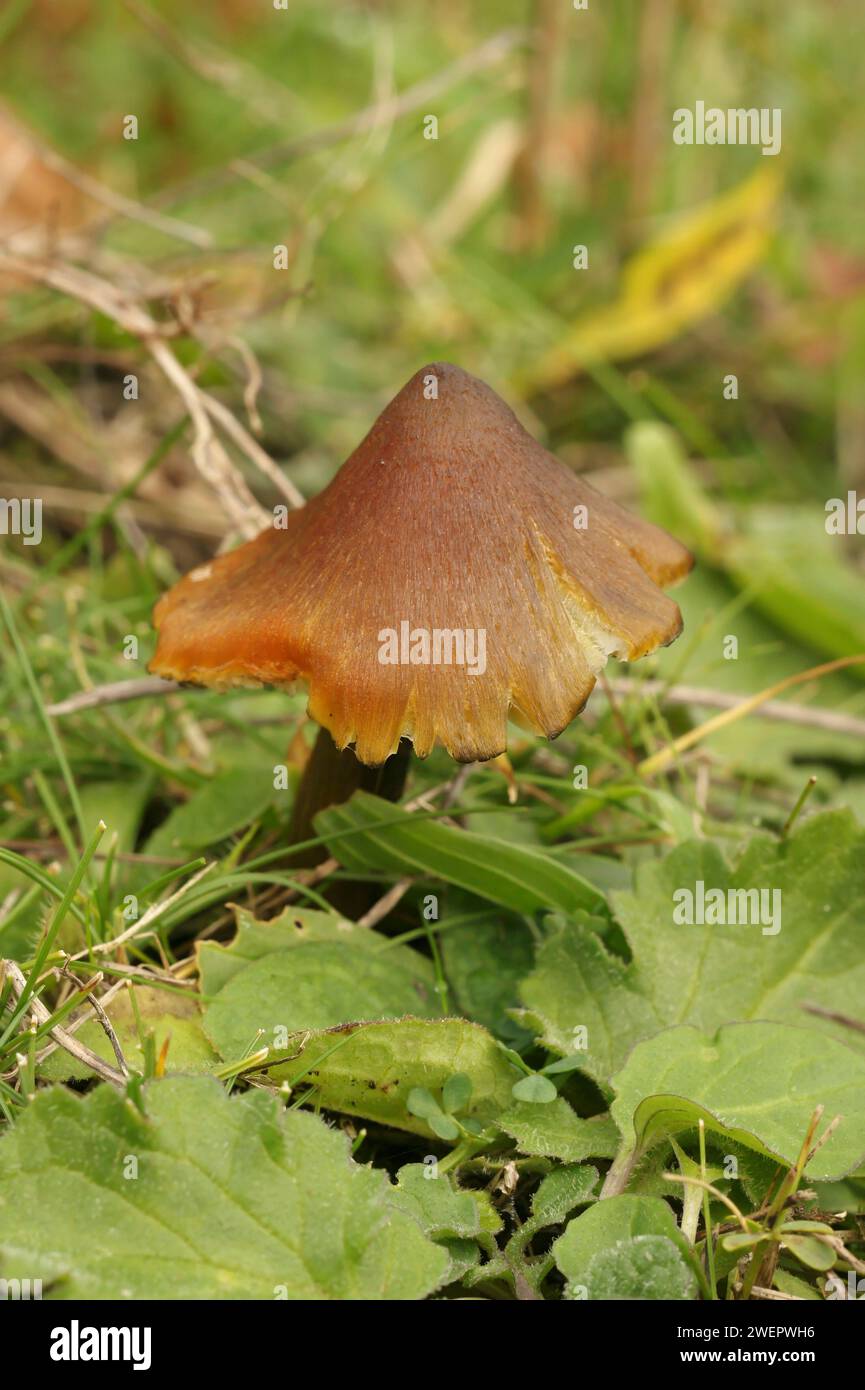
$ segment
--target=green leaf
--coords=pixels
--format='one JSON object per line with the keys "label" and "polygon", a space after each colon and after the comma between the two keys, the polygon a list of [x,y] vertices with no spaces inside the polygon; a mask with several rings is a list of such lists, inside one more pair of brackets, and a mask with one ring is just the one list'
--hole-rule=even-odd
{"label": "green leaf", "polygon": [[399,1169],[397,1187],[392,1190],[390,1200],[394,1207],[412,1216],[427,1236],[435,1240],[446,1238],[476,1238],[484,1235],[480,1209],[472,1194],[455,1189],[448,1175],[437,1175],[436,1169],[419,1164],[409,1164]]}
{"label": "green leaf", "polygon": [[841,1114],[843,1121],[813,1158],[807,1175],[815,1181],[840,1178],[860,1165],[865,1155],[865,1058],[819,1032],[770,1023],[754,1022],[726,1025],[712,1037],[687,1026],[669,1029],[638,1045],[612,1083],[617,1096],[610,1110],[630,1149],[639,1154],[669,1136],[696,1128],[701,1117],[708,1129],[728,1134],[732,1139],[789,1165],[796,1160],[812,1113],[819,1104],[825,1107],[826,1122]]}
{"label": "green leaf", "polygon": [[[551,1050],[572,1053],[574,1025],[587,1027],[586,1072],[604,1084],[637,1042],[673,1024],[689,1022],[709,1031],[731,1020],[768,1019],[808,1025],[862,1047],[852,1030],[830,1020],[802,1014],[805,1002],[857,1017],[865,991],[865,964],[858,925],[865,910],[865,835],[848,812],[838,811],[815,816],[785,842],[762,835],[753,838],[731,868],[713,843],[702,841],[681,846],[664,859],[639,866],[633,893],[613,893],[611,903],[634,958],[627,963],[605,946],[588,918],[558,919],[538,951],[536,967],[521,986],[526,1018]],[[758,917],[754,924],[681,925],[674,918],[683,888],[695,893],[700,881],[706,892],[718,888],[743,917]],[[761,913],[762,906],[781,909],[774,925]],[[760,900],[761,889],[777,896]]]}
{"label": "green leaf", "polygon": [[532,1214],[530,1221],[534,1229],[540,1229],[563,1222],[568,1214],[576,1207],[594,1201],[594,1191],[599,1177],[598,1170],[590,1165],[563,1165],[555,1168],[543,1178],[532,1199]]}
{"label": "green leaf", "polygon": [[546,1048],[573,1056],[576,1027],[585,1027],[587,1046],[581,1053],[583,1071],[603,1083],[638,1040],[657,1031],[660,1024],[654,1008],[642,995],[632,967],[613,954],[603,943],[595,928],[597,920],[578,913],[571,920],[553,919],[549,933],[538,949],[535,969],[523,982],[520,994],[527,1008],[520,1016],[523,1022],[534,1029]]}
{"label": "green leaf", "polygon": [[612,1247],[598,1252],[591,1261],[586,1276],[587,1297],[592,1300],[613,1300],[690,1301],[696,1297],[697,1285],[695,1274],[669,1239],[660,1235],[643,1235],[618,1243]]}
{"label": "green leaf", "polygon": [[[445,972],[460,1012],[487,1027],[498,1036],[509,1041],[525,1041],[527,1036],[506,1012],[517,1004],[519,982],[532,967],[534,956],[534,940],[530,929],[522,919],[491,910],[488,921],[474,921],[453,930],[444,930],[439,938]],[[442,919],[445,925],[452,909],[450,893],[447,912]]]}
{"label": "green leaf", "polygon": [[620,1143],[618,1129],[608,1114],[586,1120],[578,1117],[563,1096],[543,1108],[529,1103],[517,1104],[498,1117],[498,1125],[514,1139],[521,1153],[559,1158],[569,1162],[579,1162],[588,1157],[610,1158],[615,1156]]}
{"label": "green leaf", "polygon": [[573,1072],[584,1070],[585,1066],[585,1057],[580,1054],[571,1054],[544,1066],[540,1071],[544,1076],[567,1075]]}
{"label": "green leaf", "polygon": [[622,1194],[599,1201],[571,1221],[553,1247],[556,1264],[570,1284],[587,1285],[591,1263],[599,1253],[640,1236],[654,1236],[666,1238],[687,1258],[691,1259],[690,1246],[678,1227],[671,1207],[659,1197]]}
{"label": "green leaf", "polygon": [[441,1108],[432,1093],[424,1087],[413,1087],[408,1094],[406,1105],[410,1114],[423,1119],[428,1119],[432,1116],[441,1114]]}
{"label": "green leaf", "polygon": [[815,1301],[822,1301],[821,1295],[815,1287],[800,1277],[779,1266],[775,1271],[773,1283],[778,1290],[794,1298]]}
{"label": "green leaf", "polygon": [[275,952],[314,942],[338,942],[345,941],[366,946],[375,951],[383,949],[388,943],[381,937],[331,912],[299,908],[286,909],[279,917],[262,922],[244,909],[235,907],[234,911],[237,929],[235,936],[228,946],[207,940],[197,943],[198,964],[203,989],[208,996],[216,995],[224,984],[248,964]]}
{"label": "green leaf", "polygon": [[261,924],[241,915],[235,942],[225,948],[209,944],[201,948],[199,958],[204,992],[210,999],[205,1011],[204,1029],[222,1057],[232,1062],[247,1053],[251,1042],[260,1032],[262,1045],[285,1048],[285,1035],[308,1029],[321,1029],[356,1020],[416,1015],[434,1016],[440,1011],[434,996],[431,962],[405,946],[383,951],[384,940],[368,930],[323,914],[290,912],[273,923]]}
{"label": "green leaf", "polygon": [[739,1231],[724,1236],[721,1242],[722,1248],[726,1251],[733,1253],[754,1248],[766,1239],[762,1231],[750,1232],[743,1232]]}
{"label": "green leaf", "polygon": [[599,890],[557,860],[543,852],[447,826],[428,818],[415,816],[369,794],[357,791],[349,802],[324,810],[314,819],[317,832],[325,837],[329,848],[347,870],[360,872],[376,869],[392,876],[419,875],[440,879],[517,912],[530,913],[545,909],[603,909],[605,901]]}
{"label": "green leaf", "polygon": [[[732,1176],[742,1187],[744,1195],[754,1208],[760,1207],[769,1191],[777,1179],[777,1162],[753,1149],[737,1143],[726,1134],[722,1135],[709,1132],[706,1139],[707,1150],[712,1156],[708,1171],[710,1181],[716,1182],[731,1175],[729,1171],[729,1159],[735,1160]],[[710,1176],[714,1165],[722,1170],[719,1177]]]}
{"label": "green leaf", "polygon": [[261,817],[275,798],[271,772],[268,767],[256,766],[222,771],[173,811],[148,839],[145,848],[147,854],[175,855],[179,852],[196,850],[217,844]]}
{"label": "green leaf", "polygon": [[391,1188],[391,1204],[417,1222],[424,1234],[447,1252],[452,1264],[444,1283],[451,1283],[480,1264],[481,1249],[495,1251],[495,1241],[492,1235],[502,1224],[485,1193],[462,1193],[446,1175],[439,1175],[437,1168],[419,1163],[407,1163],[396,1176],[396,1187]]}
{"label": "green leaf", "polygon": [[785,1236],[783,1244],[788,1251],[807,1268],[822,1272],[828,1271],[836,1262],[836,1253],[829,1245],[813,1236],[792,1234]]}
{"label": "green leaf", "polygon": [[523,1075],[529,1076],[534,1074],[525,1061],[519,1052],[503,1043],[500,1043],[500,1050],[503,1056],[506,1057],[513,1067]]}
{"label": "green leaf", "polygon": [[437,1110],[426,1117],[427,1125],[437,1137],[447,1142],[452,1142],[459,1138],[459,1126],[452,1118]]}
{"label": "green leaf", "polygon": [[843,1211],[860,1216],[865,1215],[865,1182],[860,1174],[855,1174],[840,1182],[824,1184],[816,1184],[816,1206],[823,1211]]}
{"label": "green leaf", "polygon": [[592,1166],[562,1166],[555,1168],[543,1178],[533,1197],[531,1215],[514,1230],[504,1250],[496,1248],[489,1263],[469,1273],[465,1281],[470,1287],[491,1278],[508,1282],[518,1290],[525,1285],[541,1298],[541,1285],[549,1271],[545,1256],[527,1254],[527,1249],[539,1232],[550,1226],[561,1224],[572,1210],[595,1200],[594,1189],[599,1179],[598,1171]]}
{"label": "green leaf", "polygon": [[[830,811],[815,816],[785,842],[762,835],[753,838],[731,869],[715,846],[704,842],[683,846],[662,861],[643,865],[637,872],[633,894],[614,893],[612,905],[634,956],[633,980],[652,1005],[661,1024],[691,1022],[709,1029],[731,1020],[757,1018],[808,1023],[856,1046],[856,1034],[839,1024],[801,1013],[804,1002],[856,1015],[865,994],[865,965],[859,924],[865,911],[865,833],[847,811]],[[768,889],[780,895],[780,929],[773,934],[759,925],[678,926],[673,920],[673,893],[684,887],[692,889],[698,880],[725,893]]]}
{"label": "green leaf", "polygon": [[[475,1240],[444,1238],[435,1243],[450,1256],[450,1267],[443,1282],[447,1284],[462,1280],[477,1271],[481,1258],[481,1248]],[[489,1269],[486,1264],[482,1269]]]}
{"label": "green leaf", "polygon": [[449,1114],[456,1114],[463,1110],[470,1102],[472,1090],[471,1079],[463,1073],[457,1073],[447,1079],[444,1085],[442,1095],[443,1109]]}
{"label": "green leaf", "polygon": [[832,1236],[833,1228],[824,1222],[809,1220],[789,1220],[784,1222],[780,1232],[785,1236],[787,1232],[798,1233],[818,1233]]}
{"label": "green leaf", "polygon": [[41,1277],[48,1297],[76,1299],[420,1299],[434,1290],[446,1275],[449,1256],[426,1239],[412,1218],[392,1207],[386,1176],[351,1162],[346,1138],[309,1113],[282,1111],[275,1100],[258,1091],[230,1099],[216,1080],[176,1076],[144,1086],[145,1117],[111,1087],[101,1086],[83,1099],[59,1089],[39,1093],[0,1145],[0,1264],[5,1278]]}
{"label": "green leaf", "polygon": [[[218,1058],[204,1034],[196,1001],[185,996],[156,988],[135,986],[135,1000],[145,1033],[152,1030],[157,1057],[167,1039],[166,1072],[208,1072],[218,1065]],[[106,1010],[127,1063],[132,1071],[144,1072],[144,1059],[136,1016],[128,993],[124,991],[109,1004]],[[93,1080],[93,1072],[85,1065],[59,1048],[38,1065],[37,1072],[41,1078],[52,1081]],[[96,1019],[87,1021],[75,1030],[75,1037],[107,1062],[116,1065],[115,1054],[105,1031]]]}
{"label": "green leaf", "polygon": [[435,1097],[425,1087],[413,1087],[409,1093],[406,1105],[409,1114],[424,1120],[435,1135],[443,1140],[452,1141],[459,1137],[459,1128],[452,1118],[444,1113]]}
{"label": "green leaf", "polygon": [[516,1100],[533,1104],[540,1104],[547,1105],[554,1101],[558,1095],[555,1085],[539,1073],[522,1078],[512,1086],[512,1094]]}
{"label": "green leaf", "polygon": [[399,1021],[358,1024],[311,1034],[298,1055],[275,1061],[268,1069],[272,1080],[311,1087],[318,1102],[328,1108],[428,1136],[431,1128],[422,1118],[411,1114],[406,1103],[413,1088],[423,1087],[434,1095],[440,1092],[456,1067],[472,1081],[472,1093],[467,1114],[487,1127],[510,1105],[513,1070],[495,1040],[482,1027],[463,1020],[449,1019],[431,1021],[408,1018]]}

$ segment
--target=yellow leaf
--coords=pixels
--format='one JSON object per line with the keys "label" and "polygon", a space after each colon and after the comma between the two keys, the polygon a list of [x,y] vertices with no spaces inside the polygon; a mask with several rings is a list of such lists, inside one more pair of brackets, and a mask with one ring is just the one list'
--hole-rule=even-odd
{"label": "yellow leaf", "polygon": [[640,250],[624,268],[620,296],[614,303],[583,318],[519,380],[523,389],[545,388],[559,384],[587,364],[631,357],[656,349],[718,308],[763,256],[771,234],[780,181],[774,168],[762,166],[752,177],[704,207],[681,218],[665,236]]}

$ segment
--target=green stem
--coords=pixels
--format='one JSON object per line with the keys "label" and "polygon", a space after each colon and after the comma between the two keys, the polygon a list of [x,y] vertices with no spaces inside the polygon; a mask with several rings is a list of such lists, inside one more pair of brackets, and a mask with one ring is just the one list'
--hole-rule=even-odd
{"label": "green stem", "polygon": [[[705,1249],[711,1301],[717,1300],[713,1237],[711,1218],[710,1193],[704,1187],[703,1192],[703,1212],[705,1236]],[[700,1167],[702,1180],[706,1183],[706,1156],[705,1123],[700,1118],[699,1127]]]}
{"label": "green stem", "polygon": [[625,1189],[640,1155],[638,1150],[630,1148],[623,1144],[606,1176],[600,1195],[601,1199],[621,1194]]}
{"label": "green stem", "polygon": [[487,1147],[486,1143],[469,1140],[462,1140],[442,1159],[437,1163],[437,1171],[439,1175],[457,1168]]}

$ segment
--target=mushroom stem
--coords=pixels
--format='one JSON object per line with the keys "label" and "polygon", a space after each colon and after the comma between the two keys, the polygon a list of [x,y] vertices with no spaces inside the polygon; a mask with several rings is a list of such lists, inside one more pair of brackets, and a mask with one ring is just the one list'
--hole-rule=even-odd
{"label": "mushroom stem", "polygon": [[[321,727],[297,789],[289,835],[289,844],[298,844],[315,836],[314,817],[326,807],[343,803],[359,788],[393,802],[399,801],[404,788],[412,747],[410,740],[402,739],[396,752],[379,767],[369,767],[359,762],[351,749],[338,750],[327,730]],[[325,845],[317,845],[292,857],[295,864],[309,866],[323,861],[328,853]]]}

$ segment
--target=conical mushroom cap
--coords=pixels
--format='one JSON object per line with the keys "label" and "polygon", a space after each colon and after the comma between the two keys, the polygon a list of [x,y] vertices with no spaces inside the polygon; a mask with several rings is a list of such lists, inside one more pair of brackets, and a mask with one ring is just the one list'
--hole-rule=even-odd
{"label": "conical mushroom cap", "polygon": [[438,741],[460,761],[488,759],[506,749],[508,715],[549,738],[561,732],[582,708],[608,655],[634,660],[675,639],[682,627],[679,609],[659,588],[683,577],[693,564],[689,553],[665,532],[629,514],[575,476],[528,434],[505,403],[484,383],[450,364],[431,364],[408,381],[324,491],[278,526],[187,575],[162,598],[154,611],[160,639],[150,669],[163,677],[214,687],[307,684],[310,716],[329,730],[338,748],[353,744],[358,760],[376,766],[393,753],[404,735],[424,757]]}

